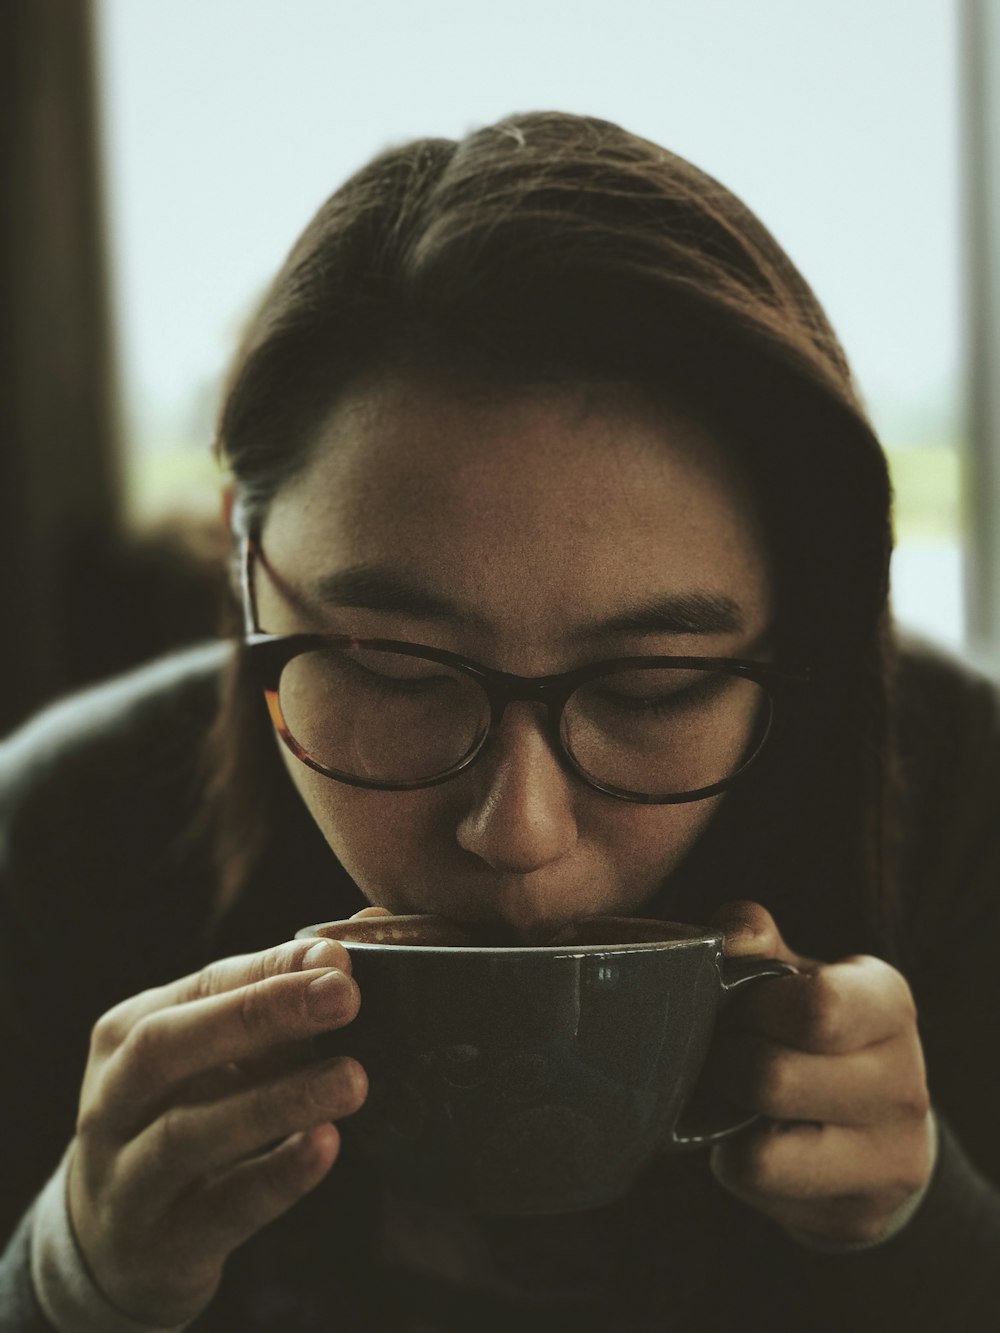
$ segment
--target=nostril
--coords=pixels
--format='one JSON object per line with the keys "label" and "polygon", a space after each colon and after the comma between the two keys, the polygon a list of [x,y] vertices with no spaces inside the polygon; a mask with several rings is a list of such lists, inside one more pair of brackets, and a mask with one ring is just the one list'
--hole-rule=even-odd
{"label": "nostril", "polygon": [[456,831],[456,837],[460,847],[483,861],[498,873],[522,876],[530,874],[551,864],[572,850],[577,840],[576,826],[571,817],[531,821],[518,818],[515,812],[498,804],[488,808],[477,810],[461,821]]}

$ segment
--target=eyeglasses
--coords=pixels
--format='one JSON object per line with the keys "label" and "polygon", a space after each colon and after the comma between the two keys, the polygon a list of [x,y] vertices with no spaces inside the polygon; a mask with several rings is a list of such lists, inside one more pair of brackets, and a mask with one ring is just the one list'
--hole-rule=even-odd
{"label": "eyeglasses", "polygon": [[272,635],[259,632],[253,589],[254,544],[249,538],[243,566],[248,659],[281,740],[300,761],[329,778],[363,788],[403,791],[430,787],[459,776],[484,753],[510,702],[531,702],[545,708],[547,738],[563,765],[592,788],[625,801],[674,805],[706,798],[727,789],[757,759],[771,730],[779,691],[809,675],[767,663],[727,658],[652,656],[619,658],[544,677],[523,677],[489,668],[448,651],[402,641],[300,633]]}

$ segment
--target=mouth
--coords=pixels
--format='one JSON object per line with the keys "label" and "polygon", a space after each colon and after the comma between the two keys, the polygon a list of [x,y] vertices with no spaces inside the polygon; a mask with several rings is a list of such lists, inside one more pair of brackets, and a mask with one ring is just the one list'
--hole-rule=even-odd
{"label": "mouth", "polygon": [[446,925],[465,938],[469,945],[483,947],[523,947],[542,946],[561,942],[571,937],[580,918],[552,919],[517,922],[508,919],[473,917],[432,906],[416,906],[401,903],[393,908],[371,907],[363,910],[358,916],[406,915],[425,916]]}
{"label": "mouth", "polygon": [[562,943],[571,937],[576,925],[589,916],[613,913],[630,916],[637,906],[632,895],[590,892],[585,885],[575,891],[563,885],[541,886],[530,882],[527,877],[487,880],[471,876],[457,882],[407,883],[367,894],[369,900],[397,914],[433,915],[446,920],[470,937],[470,942],[487,947],[535,947]]}

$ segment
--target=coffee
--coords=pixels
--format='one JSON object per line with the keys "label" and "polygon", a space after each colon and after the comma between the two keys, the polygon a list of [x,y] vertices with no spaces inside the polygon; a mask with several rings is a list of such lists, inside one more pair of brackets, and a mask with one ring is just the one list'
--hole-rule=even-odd
{"label": "coffee", "polygon": [[604,916],[584,918],[563,928],[549,940],[534,946],[521,945],[510,935],[501,936],[496,929],[461,924],[444,917],[428,914],[413,914],[352,918],[305,928],[299,935],[317,935],[346,942],[415,947],[542,948],[569,944],[592,945],[609,945],[640,942],[663,942],[700,936],[703,932],[698,928],[671,922],[648,919]]}
{"label": "coffee", "polygon": [[299,935],[315,935],[347,942],[402,946],[466,947],[476,945],[484,945],[489,942],[473,930],[443,917],[427,914],[361,917],[330,922],[300,930]]}

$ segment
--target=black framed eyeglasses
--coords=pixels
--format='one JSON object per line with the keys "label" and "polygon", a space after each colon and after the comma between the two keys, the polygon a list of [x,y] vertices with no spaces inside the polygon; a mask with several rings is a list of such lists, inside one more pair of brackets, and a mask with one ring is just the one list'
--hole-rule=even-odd
{"label": "black framed eyeglasses", "polygon": [[547,739],[565,767],[590,786],[617,799],[646,804],[678,804],[704,799],[727,789],[758,757],[772,729],[779,693],[810,678],[808,672],[750,660],[707,657],[641,656],[617,658],[542,677],[524,677],[493,669],[448,651],[402,641],[304,633],[273,635],[259,631],[253,585],[254,541],[248,537],[243,565],[246,644],[251,668],[281,740],[300,761],[329,778],[362,788],[403,791],[431,787],[461,775],[484,753],[510,702],[531,702],[545,708]]}

